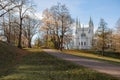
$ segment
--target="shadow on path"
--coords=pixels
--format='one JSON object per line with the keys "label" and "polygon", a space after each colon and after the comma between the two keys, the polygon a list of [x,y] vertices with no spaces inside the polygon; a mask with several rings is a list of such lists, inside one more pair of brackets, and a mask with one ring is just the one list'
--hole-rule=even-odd
{"label": "shadow on path", "polygon": [[65,59],[66,60],[71,61],[78,64],[83,66],[86,67],[90,68],[99,72],[104,73],[111,75],[115,77],[120,77],[120,66],[111,64],[106,62],[93,60],[91,59],[82,58],[68,54],[64,54],[60,52],[58,52],[54,50],[49,49],[45,49],[43,50],[49,54],[53,55],[59,58]]}

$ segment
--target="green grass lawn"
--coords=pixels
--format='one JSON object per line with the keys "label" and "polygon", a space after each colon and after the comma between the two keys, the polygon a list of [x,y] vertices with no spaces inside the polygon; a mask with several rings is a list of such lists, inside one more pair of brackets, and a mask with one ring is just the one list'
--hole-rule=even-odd
{"label": "green grass lawn", "polygon": [[22,58],[20,62],[12,72],[8,75],[0,77],[0,80],[119,80],[117,79],[112,77],[108,75],[100,73],[97,72],[81,66],[74,64],[70,62],[59,59],[52,56],[44,52],[39,49],[25,49],[30,52]]}
{"label": "green grass lawn", "polygon": [[109,62],[115,64],[120,65],[120,59],[116,58],[103,56],[93,53],[94,54],[90,53],[77,50],[64,50],[63,52],[67,54],[71,54],[77,56],[79,56],[85,58],[93,59],[103,61]]}

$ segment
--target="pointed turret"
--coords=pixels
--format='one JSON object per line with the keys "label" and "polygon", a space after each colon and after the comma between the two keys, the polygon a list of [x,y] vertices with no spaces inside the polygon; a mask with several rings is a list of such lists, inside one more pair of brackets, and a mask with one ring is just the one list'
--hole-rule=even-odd
{"label": "pointed turret", "polygon": [[76,19],[76,28],[78,28],[78,16]]}
{"label": "pointed turret", "polygon": [[77,30],[79,26],[78,23],[78,16],[76,19],[76,26],[75,24],[76,28],[76,33],[77,35]]}
{"label": "pointed turret", "polygon": [[89,27],[88,33],[92,34],[90,35],[93,36],[94,32],[94,25],[92,20],[90,16]]}
{"label": "pointed turret", "polygon": [[94,25],[92,20],[90,16],[89,27],[93,27]]}
{"label": "pointed turret", "polygon": [[83,25],[82,31],[84,34],[84,23]]}
{"label": "pointed turret", "polygon": [[79,20],[79,24],[78,22],[79,28],[81,28],[80,18]]}

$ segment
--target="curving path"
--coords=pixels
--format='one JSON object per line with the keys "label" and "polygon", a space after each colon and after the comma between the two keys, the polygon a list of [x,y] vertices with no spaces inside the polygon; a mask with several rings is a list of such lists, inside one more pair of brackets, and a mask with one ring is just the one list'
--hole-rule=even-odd
{"label": "curving path", "polygon": [[56,50],[48,49],[44,49],[44,51],[51,55],[55,56],[59,58],[65,59],[66,60],[71,61],[78,64],[83,66],[86,67],[90,68],[99,72],[104,73],[111,75],[115,77],[119,77],[120,79],[120,66],[111,64],[106,62],[93,60],[91,59],[82,58],[68,54],[64,54],[60,52],[54,51]]}

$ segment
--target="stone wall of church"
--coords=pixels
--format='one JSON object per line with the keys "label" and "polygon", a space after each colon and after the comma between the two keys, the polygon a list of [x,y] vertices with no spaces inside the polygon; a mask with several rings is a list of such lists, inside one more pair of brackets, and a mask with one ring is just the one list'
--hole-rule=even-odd
{"label": "stone wall of church", "polygon": [[[76,32],[74,42],[74,49],[90,49],[92,46],[92,40],[94,32],[93,34],[94,29],[93,31],[94,27],[92,20],[90,18],[89,25],[88,27],[83,27],[85,26],[81,27],[81,25],[77,25],[76,23],[77,28],[76,26]],[[80,23],[79,22],[79,24],[80,24]]]}

